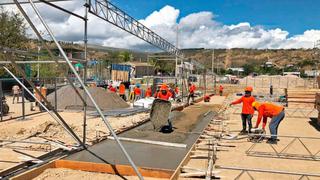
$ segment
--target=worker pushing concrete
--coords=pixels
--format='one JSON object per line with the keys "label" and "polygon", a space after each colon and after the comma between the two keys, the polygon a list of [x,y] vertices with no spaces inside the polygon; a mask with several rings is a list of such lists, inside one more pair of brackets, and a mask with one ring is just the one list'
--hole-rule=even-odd
{"label": "worker pushing concrete", "polygon": [[258,128],[262,118],[263,118],[262,128],[265,132],[265,128],[267,121],[267,117],[272,118],[270,123],[269,124],[269,128],[271,136],[272,137],[268,139],[267,143],[273,144],[277,144],[277,137],[279,124],[281,123],[285,116],[285,110],[283,106],[276,105],[268,102],[262,103],[261,104],[258,102],[254,102],[253,101],[252,106],[257,112],[258,110],[258,116],[255,128]]}
{"label": "worker pushing concrete", "polygon": [[166,84],[162,84],[160,88],[160,90],[157,94],[157,98],[159,99],[166,100],[168,101],[172,96],[172,94],[169,90],[167,85]]}
{"label": "worker pushing concrete", "polygon": [[[241,115],[242,123],[242,129],[239,134],[242,135],[249,133],[247,132],[251,133],[252,125],[252,119],[254,112],[254,110],[252,106],[252,103],[255,102],[255,98],[252,95],[253,88],[251,87],[246,87],[245,90],[245,95],[243,96],[239,99],[231,103],[230,106],[242,103],[242,111]],[[247,123],[248,125],[248,132],[247,129]]]}

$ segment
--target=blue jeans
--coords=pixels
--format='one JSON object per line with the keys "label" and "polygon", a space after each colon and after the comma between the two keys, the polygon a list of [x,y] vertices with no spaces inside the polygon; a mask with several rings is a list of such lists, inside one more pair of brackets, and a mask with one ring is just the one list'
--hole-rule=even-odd
{"label": "blue jeans", "polygon": [[283,111],[278,114],[278,115],[273,117],[269,125],[269,129],[271,134],[271,139],[276,140],[277,138],[278,129],[280,122],[284,119],[285,115],[284,109]]}

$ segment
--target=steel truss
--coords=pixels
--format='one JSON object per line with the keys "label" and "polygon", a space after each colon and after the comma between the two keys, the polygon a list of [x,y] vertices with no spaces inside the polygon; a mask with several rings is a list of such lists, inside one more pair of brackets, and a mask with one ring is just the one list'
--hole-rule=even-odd
{"label": "steel truss", "polygon": [[[14,0],[1,0],[0,5],[13,5],[16,4],[12,1]],[[47,2],[58,2],[67,1],[71,1],[69,0],[44,0]],[[28,0],[19,0],[20,5],[21,4],[25,4],[29,3]],[[44,1],[39,0],[35,0],[34,3],[40,3]]]}
{"label": "steel truss", "polygon": [[138,21],[117,7],[111,3],[107,0],[89,0],[89,12],[100,18],[137,37],[173,55],[178,56],[183,56],[180,50],[172,44],[154,32]]}
{"label": "steel truss", "polygon": [[262,173],[275,174],[289,175],[294,176],[298,176],[298,180],[304,179],[304,178],[308,179],[311,177],[320,177],[320,174],[310,173],[304,173],[296,172],[284,171],[272,170],[262,169],[246,168],[238,167],[226,166],[222,166],[216,165],[215,168],[220,169],[231,170],[236,171],[240,171],[240,174],[235,177],[234,179],[236,180],[240,179],[243,175],[247,174],[250,178],[252,180],[256,179],[254,177],[250,172]]}
{"label": "steel truss", "polygon": [[[320,159],[320,149],[316,152],[311,152],[310,148],[309,148],[303,140],[309,140],[318,141],[317,144],[319,144],[320,142],[320,138],[312,137],[308,137],[288,136],[277,136],[283,138],[288,138],[292,139],[285,146],[285,147],[279,150],[277,150],[275,146],[280,147],[274,144],[268,144],[271,148],[274,151],[270,152],[254,151],[255,147],[259,144],[262,144],[263,139],[270,137],[272,136],[270,135],[261,135],[259,140],[253,141],[252,140],[252,145],[245,153],[249,156],[263,157],[276,158],[293,159],[304,160],[308,160],[319,161]],[[307,153],[308,154],[303,154],[287,153],[287,152],[290,148],[294,147],[295,142],[298,142],[303,148]],[[253,134],[249,134],[249,137],[255,135]]]}

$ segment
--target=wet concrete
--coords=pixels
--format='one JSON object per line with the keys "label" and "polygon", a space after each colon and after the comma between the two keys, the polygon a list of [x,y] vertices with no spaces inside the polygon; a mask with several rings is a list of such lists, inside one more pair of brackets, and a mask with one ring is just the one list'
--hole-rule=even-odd
{"label": "wet concrete", "polygon": [[[204,115],[207,111],[202,108],[198,117],[199,119],[195,124],[191,124],[190,130],[183,132],[179,132],[176,129],[173,134],[163,134],[159,132],[151,132],[150,126],[152,126],[150,122],[119,135],[119,136],[143,139],[180,143],[187,144],[187,148],[177,148],[146,144],[122,141],[122,143],[137,166],[144,167],[175,170],[199,136],[199,133],[204,129],[215,114],[214,112],[208,113],[205,117]],[[105,140],[85,150],[81,151],[64,158],[70,160],[83,161],[100,163],[121,164],[129,164],[127,160],[114,140]],[[173,138],[177,138],[174,141]]]}

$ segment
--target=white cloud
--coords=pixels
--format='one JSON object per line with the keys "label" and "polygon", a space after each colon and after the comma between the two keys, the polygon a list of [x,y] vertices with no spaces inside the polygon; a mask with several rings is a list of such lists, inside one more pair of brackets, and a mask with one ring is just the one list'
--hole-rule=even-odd
{"label": "white cloud", "polygon": [[[314,41],[320,39],[320,30],[306,30],[303,34],[295,35],[289,38],[289,32],[278,28],[272,29],[267,29],[262,26],[253,26],[248,22],[240,22],[237,24],[225,25],[216,21],[215,16],[212,12],[203,12],[193,13],[179,19],[180,10],[168,5],[161,9],[152,13],[144,19],[138,21],[142,23],[158,34],[174,44],[176,40],[176,28],[179,27],[179,48],[186,48],[256,48],[260,49],[265,48],[270,48],[274,49],[281,48],[313,48]],[[136,49],[142,50],[149,49],[151,46],[139,39],[98,18],[89,13],[89,26],[88,30],[89,36],[89,43],[97,43],[107,46]],[[48,22],[50,26],[59,40],[77,41],[78,42],[83,40],[83,22],[75,17],[67,15],[45,5],[40,5],[40,10]],[[59,3],[58,4],[78,14],[84,14],[84,9],[81,3],[75,3],[75,1]],[[36,24],[40,24],[30,7],[24,6]]]}

